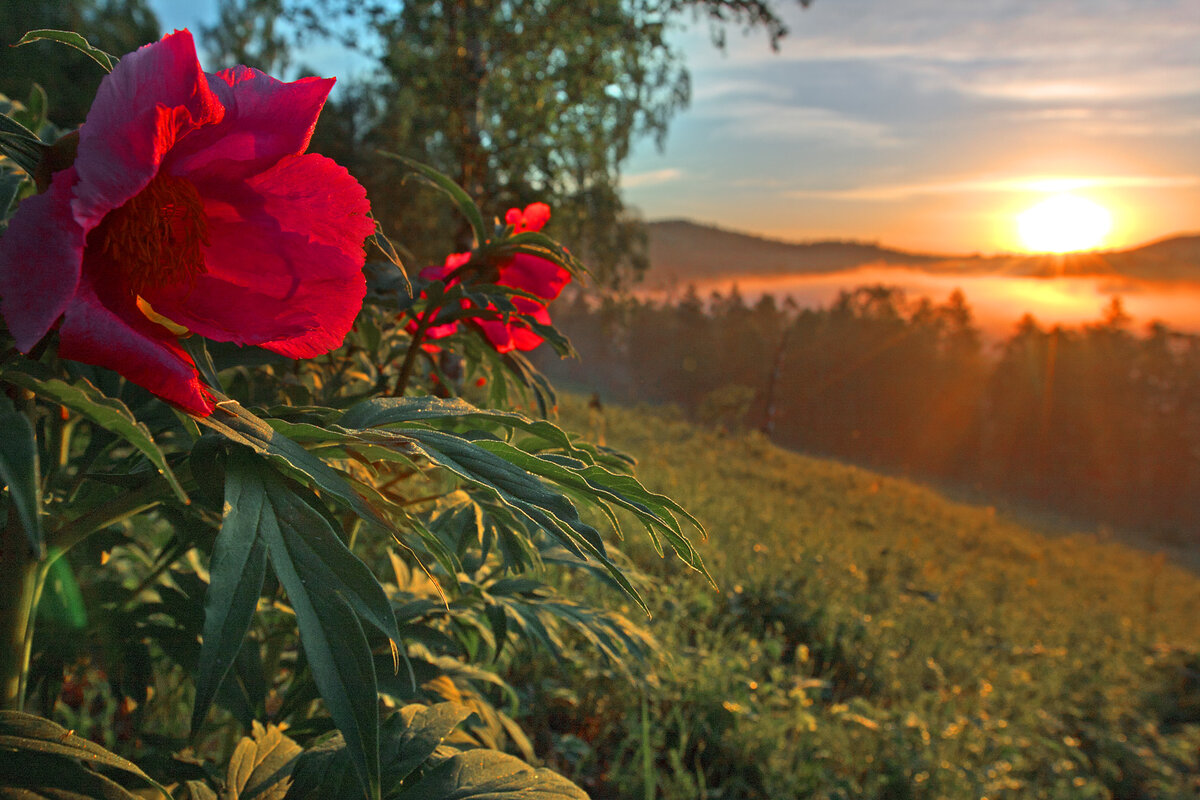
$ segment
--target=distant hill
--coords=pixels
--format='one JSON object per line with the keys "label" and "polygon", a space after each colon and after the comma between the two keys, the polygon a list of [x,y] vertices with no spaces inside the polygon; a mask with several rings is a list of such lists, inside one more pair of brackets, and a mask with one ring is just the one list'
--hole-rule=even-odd
{"label": "distant hill", "polygon": [[644,285],[652,289],[745,276],[775,276],[837,272],[867,266],[886,266],[914,268],[930,272],[997,273],[1016,276],[1051,277],[1066,275],[1097,275],[1156,281],[1200,281],[1200,235],[1177,236],[1126,250],[1057,255],[963,256],[906,252],[872,243],[849,241],[786,242],[728,230],[685,220],[665,220],[648,223],[650,269]]}
{"label": "distant hill", "polygon": [[791,243],[723,229],[684,220],[666,220],[649,223],[649,253],[651,268],[646,282],[653,287],[715,279],[736,275],[783,275],[787,274],[837,272],[868,264],[888,264],[911,267],[929,267],[947,260],[946,256],[910,253],[882,247],[875,244],[849,241],[823,241],[808,243]]}

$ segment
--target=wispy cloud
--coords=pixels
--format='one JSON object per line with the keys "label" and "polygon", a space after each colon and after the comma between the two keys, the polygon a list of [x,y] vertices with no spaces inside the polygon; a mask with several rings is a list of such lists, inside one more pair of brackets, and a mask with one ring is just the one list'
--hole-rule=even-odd
{"label": "wispy cloud", "polygon": [[906,74],[932,88],[943,88],[969,95],[1036,103],[1074,99],[1090,101],[1156,97],[1179,97],[1200,93],[1200,63],[1195,54],[1200,35],[1200,19],[1194,0],[1091,0],[1087,3],[1065,0],[948,3],[943,0],[907,0],[901,7],[890,0],[818,3],[805,12],[788,10],[791,33],[776,56],[759,39],[732,37],[726,55],[715,55],[697,41],[691,50],[698,70],[761,66],[780,60],[802,63],[867,63],[894,74]]}
{"label": "wispy cloud", "polygon": [[625,189],[653,186],[680,180],[684,175],[682,170],[675,168],[666,168],[657,170],[625,175],[621,176],[621,186]]}
{"label": "wispy cloud", "polygon": [[1182,188],[1200,186],[1200,175],[1163,176],[1159,175],[1110,175],[1106,176],[1041,176],[983,177],[916,183],[882,185],[843,189],[821,190],[794,190],[783,193],[786,197],[873,201],[889,201],[906,200],[921,196],[972,193],[997,193],[1030,192],[1057,193],[1092,189],[1129,188]]}
{"label": "wispy cloud", "polygon": [[825,140],[849,145],[889,147],[899,144],[899,138],[884,124],[850,116],[830,109],[748,99],[707,105],[697,109],[698,114],[703,118],[719,121],[718,134],[735,134],[741,138],[776,139],[790,142],[806,140]]}

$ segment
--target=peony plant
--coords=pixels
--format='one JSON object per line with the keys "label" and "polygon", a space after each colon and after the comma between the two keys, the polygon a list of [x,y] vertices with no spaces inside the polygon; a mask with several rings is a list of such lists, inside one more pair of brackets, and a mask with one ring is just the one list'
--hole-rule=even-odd
{"label": "peony plant", "polygon": [[[21,41],[53,40],[81,49],[109,70],[81,129],[61,132],[48,122],[36,86],[28,104],[0,99],[0,465],[0,776],[0,796],[348,797],[401,798],[456,796],[579,798],[578,786],[503,752],[534,753],[497,691],[515,696],[497,667],[538,642],[563,659],[572,635],[624,672],[655,649],[651,638],[623,616],[558,595],[546,572],[552,566],[605,578],[640,605],[636,576],[614,560],[598,519],[619,534],[623,518],[637,520],[655,542],[704,572],[683,526],[700,526],[684,509],[638,483],[627,458],[583,441],[548,421],[503,408],[522,397],[550,409],[554,391],[522,354],[543,342],[567,355],[571,346],[552,327],[547,306],[584,268],[542,231],[551,209],[537,202],[490,223],[458,186],[422,164],[404,162],[466,215],[475,246],[420,274],[415,292],[357,181],[333,161],[306,150],[333,79],[282,82],[248,66],[203,73],[189,32],[177,31],[118,60],[69,31],[33,31]],[[113,725],[93,726],[100,691],[114,698]],[[84,726],[122,737],[98,743],[76,732]]]}

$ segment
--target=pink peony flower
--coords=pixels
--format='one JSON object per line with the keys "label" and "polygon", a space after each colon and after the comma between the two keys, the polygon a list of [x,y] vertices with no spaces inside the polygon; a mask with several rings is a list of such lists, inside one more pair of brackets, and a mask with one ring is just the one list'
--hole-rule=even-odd
{"label": "pink peony flower", "polygon": [[285,84],[246,66],[211,74],[202,72],[189,31],[175,32],[124,57],[102,83],[80,133],[75,164],[54,174],[49,190],[23,202],[0,243],[0,309],[19,348],[26,353],[59,322],[60,356],[108,368],[195,414],[211,414],[213,402],[177,337],[189,331],[217,340],[260,346],[292,358],[311,357],[338,347],[354,321],[365,292],[363,243],[374,230],[364,189],[341,167],[325,157],[304,152],[334,79],[308,78]]}

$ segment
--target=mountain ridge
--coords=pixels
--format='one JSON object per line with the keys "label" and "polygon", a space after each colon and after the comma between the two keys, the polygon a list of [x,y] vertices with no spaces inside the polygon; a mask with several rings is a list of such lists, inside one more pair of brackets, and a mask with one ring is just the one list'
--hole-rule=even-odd
{"label": "mountain ridge", "polygon": [[789,242],[684,219],[667,219],[648,222],[650,267],[644,281],[651,288],[750,276],[773,276],[832,273],[870,266],[915,269],[934,273],[1001,274],[1019,277],[1103,276],[1149,281],[1179,281],[1200,282],[1200,233],[1173,235],[1130,248],[1062,254],[1034,254],[960,255],[911,252],[873,242],[838,240]]}

